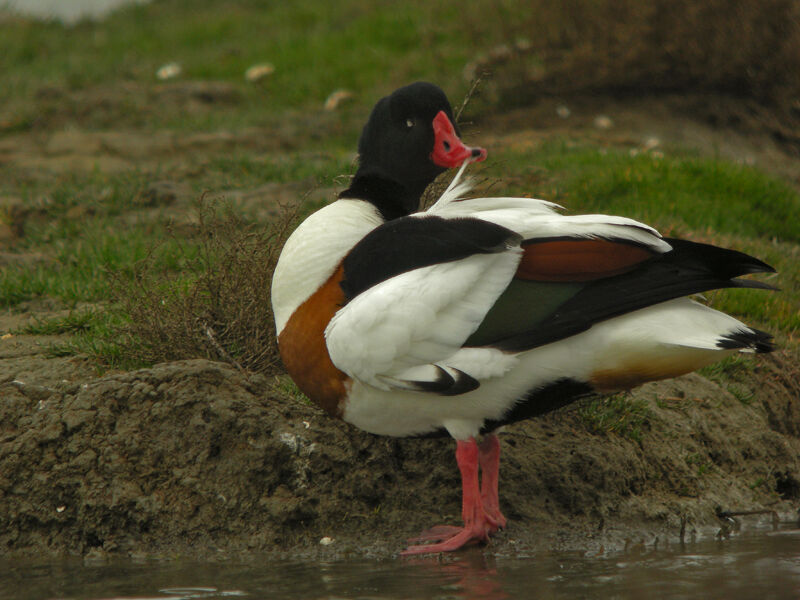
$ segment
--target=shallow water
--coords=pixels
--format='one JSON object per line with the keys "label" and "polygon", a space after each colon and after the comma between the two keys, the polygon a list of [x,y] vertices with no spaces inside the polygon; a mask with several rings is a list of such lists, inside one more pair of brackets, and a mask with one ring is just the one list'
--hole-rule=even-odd
{"label": "shallow water", "polygon": [[472,549],[447,556],[373,561],[363,559],[328,562],[285,562],[254,559],[243,562],[196,563],[128,561],[86,566],[78,560],[62,562],[0,561],[0,597],[4,600],[82,599],[107,600],[254,598],[307,599],[427,599],[446,600],[479,599],[495,600],[515,598],[574,599],[645,598],[649,600],[678,598],[773,599],[800,599],[800,529],[675,546],[666,550],[651,549],[589,557],[582,553],[537,553],[529,556],[497,557],[488,550]]}
{"label": "shallow water", "polygon": [[146,3],[150,0],[0,0],[0,9],[10,10],[17,13],[33,17],[58,19],[66,23],[73,23],[81,19],[96,19],[104,17],[117,8],[126,4],[141,3]]}

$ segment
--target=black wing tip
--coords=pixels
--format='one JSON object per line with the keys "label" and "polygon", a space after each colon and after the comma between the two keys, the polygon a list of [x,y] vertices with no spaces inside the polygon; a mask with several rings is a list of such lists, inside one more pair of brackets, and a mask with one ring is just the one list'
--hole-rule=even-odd
{"label": "black wing tip", "polygon": [[775,350],[776,346],[772,335],[764,331],[752,328],[740,328],[721,337],[717,342],[717,346],[722,349],[735,350],[751,350],[757,353],[768,353]]}
{"label": "black wing tip", "polygon": [[748,254],[736,250],[726,249],[728,254],[738,259],[734,264],[738,267],[738,275],[743,275],[757,273],[777,273],[776,269],[767,263]]}
{"label": "black wing tip", "polygon": [[752,279],[740,279],[731,279],[729,284],[724,287],[738,288],[761,289],[771,291],[780,291],[780,288],[767,283]]}
{"label": "black wing tip", "polygon": [[715,245],[668,237],[663,239],[673,247],[673,252],[690,261],[694,259],[719,276],[725,278],[732,278],[747,274],[760,273],[776,273],[775,268],[759,259],[740,251],[721,247]]}
{"label": "black wing tip", "polygon": [[455,372],[455,377],[446,370],[438,365],[436,365],[438,376],[436,380],[430,381],[411,381],[417,390],[422,392],[433,393],[438,395],[451,396],[463,394],[478,388],[480,385],[479,381],[466,373],[457,369],[451,367],[450,369]]}
{"label": "black wing tip", "polygon": [[741,253],[749,260],[743,261],[742,268],[746,268],[750,269],[741,274],[762,273],[777,273],[776,269],[767,263],[749,255]]}

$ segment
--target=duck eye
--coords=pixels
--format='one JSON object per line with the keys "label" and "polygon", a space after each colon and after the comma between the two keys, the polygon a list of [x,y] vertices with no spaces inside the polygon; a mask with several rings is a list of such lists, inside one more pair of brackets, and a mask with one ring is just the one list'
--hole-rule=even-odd
{"label": "duck eye", "polygon": [[413,127],[415,123],[413,119],[409,118],[407,119],[406,120],[406,125],[409,129]]}

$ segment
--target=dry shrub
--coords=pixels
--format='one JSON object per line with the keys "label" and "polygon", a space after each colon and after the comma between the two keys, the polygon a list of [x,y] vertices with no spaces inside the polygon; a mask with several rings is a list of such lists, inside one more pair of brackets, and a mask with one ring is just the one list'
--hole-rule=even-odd
{"label": "dry shrub", "polygon": [[216,202],[201,200],[198,209],[199,223],[192,239],[182,242],[180,273],[164,269],[156,249],[149,258],[141,262],[131,274],[116,276],[115,300],[126,322],[117,341],[127,361],[146,364],[189,358],[207,358],[231,363],[242,369],[270,374],[282,371],[276,343],[270,293],[272,275],[281,249],[295,221],[296,208],[282,208],[278,217],[266,227],[245,224],[231,209]]}
{"label": "dry shrub", "polygon": [[[540,15],[548,25],[542,42],[548,74],[543,80],[552,88],[567,88],[576,84],[584,88],[599,87],[603,88],[673,90],[698,89],[724,91],[767,100],[796,85],[800,63],[800,28],[797,2],[792,0],[655,0],[648,2],[637,0],[567,0],[557,3],[543,3]],[[532,29],[539,19],[533,15],[529,24]]]}
{"label": "dry shrub", "polygon": [[[540,96],[592,92],[631,93],[670,92],[720,95],[750,100],[754,106],[767,107],[782,120],[800,118],[800,2],[794,0],[562,0],[481,0],[471,6],[464,20],[475,38],[512,41],[480,57],[471,68],[471,73],[492,72],[497,100],[510,106],[528,103]],[[776,133],[780,137],[785,126],[776,123]]]}

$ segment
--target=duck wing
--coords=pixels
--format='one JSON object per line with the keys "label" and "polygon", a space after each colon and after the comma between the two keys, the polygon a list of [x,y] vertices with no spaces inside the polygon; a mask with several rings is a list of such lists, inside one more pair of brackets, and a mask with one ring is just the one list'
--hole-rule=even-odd
{"label": "duck wing", "polygon": [[[517,198],[472,200],[453,203],[434,213],[420,213],[389,222],[372,231],[345,257],[341,286],[347,298],[326,329],[326,342],[332,362],[347,375],[381,389],[414,389],[444,394],[459,394],[477,387],[482,379],[503,375],[517,362],[514,353],[534,346],[539,339],[560,339],[591,326],[592,319],[579,321],[571,311],[566,323],[549,324],[563,306],[570,307],[590,284],[630,272],[672,248],[651,228],[629,219],[600,215],[564,216],[557,214],[549,203]],[[544,326],[544,336],[536,333]]]}

